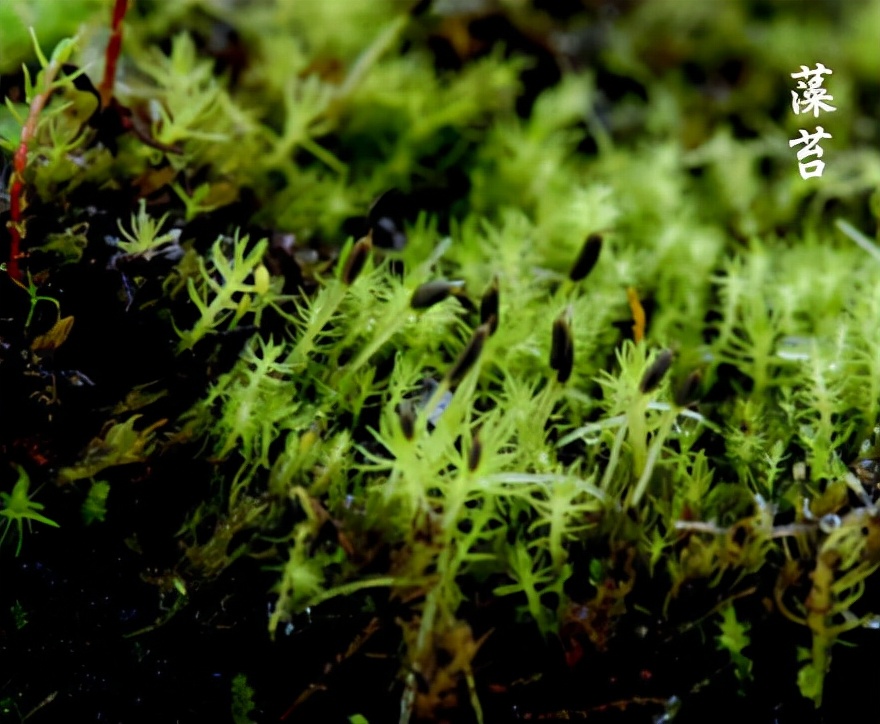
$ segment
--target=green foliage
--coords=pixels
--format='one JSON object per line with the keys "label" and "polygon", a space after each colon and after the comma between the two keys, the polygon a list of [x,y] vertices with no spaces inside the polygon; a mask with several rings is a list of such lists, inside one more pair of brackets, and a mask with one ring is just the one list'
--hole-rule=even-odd
{"label": "green foliage", "polygon": [[[176,335],[183,380],[198,379],[184,409],[165,386],[140,377],[109,406],[105,426],[79,454],[60,463],[59,482],[92,481],[81,510],[85,524],[104,520],[110,483],[94,478],[181,448],[208,471],[211,494],[181,516],[185,557],[165,579],[183,593],[243,560],[277,573],[268,628],[273,635],[300,612],[332,600],[343,611],[393,602],[402,627],[402,717],[438,718],[444,696],[466,691],[480,719],[472,661],[481,640],[468,621],[490,599],[500,628],[531,619],[543,636],[559,636],[569,655],[595,656],[614,644],[617,625],[637,609],[672,622],[721,614],[714,645],[728,655],[744,692],[753,677],[749,638],[757,622],[741,620],[732,600],[773,601],[760,615],[802,626],[800,692],[819,705],[834,645],[868,616],[861,593],[878,566],[875,442],[856,448],[880,420],[880,313],[875,244],[880,157],[870,138],[871,121],[850,87],[834,136],[853,141],[813,186],[796,177],[774,80],[790,72],[791,28],[777,18],[755,29],[747,3],[730,3],[720,15],[733,31],[720,33],[715,13],[671,2],[641,3],[620,27],[604,28],[598,62],[641,89],[609,101],[606,73],[568,70],[529,105],[519,95],[534,58],[479,44],[453,2],[420,16],[406,2],[257,3],[244,14],[227,3],[154,3],[128,20],[116,95],[136,131],[119,132],[113,153],[90,119],[94,96],[46,67],[67,59],[86,69],[99,48],[93,28],[39,61],[43,76],[22,81],[27,103],[49,78],[52,96],[38,123],[24,176],[28,193],[65,211],[46,238],[31,239],[35,269],[44,251],[77,269],[109,255],[101,229],[129,262],[148,262],[136,318]],[[432,202],[434,188],[448,189],[449,208],[418,208],[405,219],[369,217],[370,231],[348,237],[375,198],[392,186]],[[85,218],[70,210],[78,190],[115,190],[134,207]],[[3,495],[6,527],[43,518],[23,479]],[[527,37],[544,36],[550,17],[524,3],[500,3],[497,10]],[[833,52],[849,85],[870,80],[866,31],[854,28],[858,59]],[[233,27],[244,61],[239,66],[204,39],[215,22]],[[27,106],[9,101],[0,120],[4,151],[14,153]],[[254,693],[243,673],[233,679],[233,719],[251,721]],[[712,70],[698,89],[677,67],[684,52]],[[461,67],[453,72],[435,67],[438,36]],[[38,302],[49,300],[29,276],[27,330]],[[571,272],[587,239],[593,239],[585,274]],[[742,58],[742,78],[730,82],[720,65]],[[391,250],[380,239],[391,225],[407,242]],[[168,419],[137,422],[154,402]],[[815,41],[822,25],[812,15],[804,30]],[[567,67],[562,40],[546,43]],[[491,316],[480,309],[488,289],[493,295]],[[162,217],[147,214],[148,203],[162,204]]]}
{"label": "green foliage", "polygon": [[168,217],[167,213],[157,220],[152,218],[146,212],[146,201],[141,199],[137,214],[133,214],[131,218],[131,231],[126,231],[120,222],[117,222],[120,232],[125,240],[118,242],[117,246],[126,254],[142,256],[147,258],[159,252],[162,247],[177,240],[179,233],[174,230],[159,234]]}
{"label": "green foliage", "polygon": [[29,274],[28,279],[28,285],[26,286],[15,280],[16,285],[23,289],[29,295],[29,311],[24,323],[24,329],[27,330],[30,326],[37,304],[42,301],[54,304],[60,315],[60,304],[57,299],[46,295],[41,295],[38,293],[39,289],[34,283]]}
{"label": "green foliage", "polygon": [[[237,231],[233,238],[218,238],[212,246],[208,259],[198,258],[199,274],[197,278],[190,277],[186,279],[190,301],[194,304],[200,315],[191,330],[177,331],[181,339],[178,348],[179,352],[190,349],[205,336],[235,329],[246,316],[258,325],[264,309],[276,303],[280,280],[270,281],[262,262],[268,243],[265,239],[258,242],[249,249],[249,236],[240,236]],[[231,258],[226,255],[231,244]]]}
{"label": "green foliage", "polygon": [[[856,616],[850,610],[864,594],[866,579],[880,567],[880,521],[875,508],[863,507],[852,510],[841,519],[835,515],[825,521],[825,536],[816,555],[815,568],[810,575],[811,583],[809,594],[803,602],[798,602],[799,612],[791,612],[783,598],[785,592],[782,579],[777,589],[777,604],[787,617],[808,627],[812,635],[812,648],[799,650],[798,659],[802,662],[797,681],[801,693],[819,706],[822,702],[825,676],[831,666],[831,650],[843,634],[863,626],[873,615]],[[851,478],[851,483],[858,489],[859,483]]]}
{"label": "green foliage", "polygon": [[232,702],[231,709],[231,713],[234,724],[252,724],[253,720],[252,715],[256,707],[253,699],[254,695],[254,689],[249,685],[246,674],[241,673],[232,678],[231,692]]}
{"label": "green foliage", "polygon": [[[147,49],[138,66],[153,82],[161,95],[161,103],[155,104],[151,130],[152,138],[163,146],[178,151],[164,154],[175,169],[186,169],[188,175],[192,175],[210,163],[215,173],[221,174],[230,169],[224,158],[242,153],[256,152],[258,148],[253,147],[256,127],[250,115],[235,105],[214,74],[213,65],[209,60],[199,57],[192,37],[184,32],[173,37],[169,56],[154,48]],[[150,89],[137,88],[134,97],[151,95]]]}
{"label": "green foliage", "polygon": [[558,584],[564,581],[550,566],[537,568],[524,543],[518,543],[512,550],[508,561],[509,573],[516,583],[496,587],[493,592],[497,597],[516,593],[525,595],[526,601],[526,610],[534,619],[544,633],[549,634],[555,628],[553,611],[549,611],[542,603],[542,596],[555,590],[558,594]]}
{"label": "green foliage", "polygon": [[720,633],[716,638],[718,648],[726,650],[729,654],[737,678],[741,681],[747,681],[752,679],[752,671],[753,661],[742,651],[752,643],[749,634],[750,627],[748,623],[738,620],[735,608],[731,603],[721,610],[721,620],[719,624]]}
{"label": "green foliage", "polygon": [[78,462],[74,465],[62,469],[59,473],[59,480],[63,483],[70,483],[84,479],[93,478],[108,468],[145,461],[155,447],[155,430],[165,424],[167,420],[160,420],[139,431],[133,426],[143,415],[132,415],[123,422],[117,423],[110,421],[101,437],[94,438],[85,448]]}
{"label": "green foliage", "polygon": [[52,45],[75,32],[80,23],[95,18],[96,14],[106,9],[106,4],[101,0],[74,0],[66,5],[64,14],[57,12],[57,5],[51,0],[9,0],[0,4],[0,47],[4,47],[0,58],[0,72],[5,73],[17,71],[22,64],[34,59],[32,39],[28,29],[36,28],[38,38],[43,45]]}
{"label": "green foliage", "polygon": [[256,340],[246,347],[237,365],[217,381],[202,404],[203,415],[210,421],[212,433],[218,440],[213,456],[221,460],[235,449],[244,460],[257,462],[267,469],[271,466],[269,452],[271,444],[288,429],[300,429],[307,424],[309,418],[300,413],[299,392],[294,380],[294,368],[283,361],[285,346]]}
{"label": "green foliage", "polygon": [[48,252],[55,252],[60,255],[64,262],[76,263],[81,259],[84,251],[88,244],[87,234],[89,227],[87,221],[67,228],[61,232],[48,235],[43,249]]}
{"label": "green foliage", "polygon": [[16,600],[13,605],[10,612],[11,612],[16,629],[19,630],[23,629],[28,623],[28,614],[21,602]]}
{"label": "green foliage", "polygon": [[[84,132],[84,127],[95,108],[95,96],[76,87],[84,74],[82,69],[74,68],[70,62],[77,51],[78,38],[66,38],[57,43],[49,59],[44,55],[31,28],[34,53],[39,64],[39,71],[34,79],[27,64],[22,67],[23,76],[24,104],[15,104],[9,97],[5,97],[5,107],[0,110],[0,127],[16,128],[8,137],[0,133],[0,147],[12,154],[16,153],[23,135],[27,142],[27,164],[22,175],[30,187],[43,199],[62,196],[86,181],[93,169],[90,163],[106,156],[106,150],[87,149],[88,143],[93,137],[93,132]],[[37,116],[29,118],[35,110],[39,111]]]}
{"label": "green foliage", "polygon": [[30,479],[24,468],[18,466],[18,478],[11,491],[7,492],[0,491],[0,502],[2,506],[0,513],[2,517],[3,532],[0,536],[0,547],[5,540],[9,530],[14,524],[17,528],[18,543],[16,549],[16,557],[20,554],[24,536],[24,526],[26,522],[29,530],[33,521],[57,528],[59,524],[38,512],[44,509],[44,505],[33,500],[29,493]]}
{"label": "green foliage", "polygon": [[106,503],[110,488],[110,484],[105,481],[94,481],[91,486],[83,503],[81,511],[82,517],[87,526],[95,522],[104,522],[107,512]]}

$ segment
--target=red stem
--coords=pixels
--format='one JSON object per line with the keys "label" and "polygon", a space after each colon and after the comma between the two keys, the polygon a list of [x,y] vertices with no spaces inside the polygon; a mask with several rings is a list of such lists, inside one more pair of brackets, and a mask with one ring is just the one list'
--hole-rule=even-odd
{"label": "red stem", "polygon": [[100,92],[102,108],[107,107],[113,95],[117,64],[121,49],[122,39],[122,22],[128,9],[128,0],[115,0],[112,18],[112,32],[106,50],[104,75],[100,87]]}
{"label": "red stem", "polygon": [[46,70],[44,76],[44,90],[34,96],[30,106],[28,116],[21,132],[19,145],[14,156],[13,172],[10,190],[10,251],[7,271],[14,280],[21,281],[22,277],[19,262],[21,255],[21,241],[23,234],[22,211],[22,196],[24,188],[23,175],[27,165],[28,143],[35,134],[38,118],[51,93],[51,85],[58,68],[51,65]]}
{"label": "red stem", "polygon": [[[15,158],[13,177],[10,190],[10,246],[9,261],[7,265],[8,274],[16,281],[21,281],[22,276],[18,261],[20,256],[21,238],[21,198],[23,186],[18,168],[18,160],[19,154],[17,150]],[[26,156],[26,144],[22,143],[19,149],[24,148]]]}
{"label": "red stem", "polygon": [[[52,91],[52,83],[60,68],[53,63],[45,69],[43,78],[44,90],[36,94],[31,102],[27,119],[21,131],[20,142],[15,154],[10,190],[10,249],[7,271],[13,280],[22,281],[22,275],[19,261],[22,256],[21,243],[24,233],[22,218],[22,200],[24,188],[24,175],[27,165],[28,142],[35,136],[38,118]],[[115,0],[112,21],[112,32],[106,51],[105,73],[100,88],[102,107],[106,107],[112,96],[118,58],[121,50],[122,34],[122,22],[128,8],[128,0]]]}

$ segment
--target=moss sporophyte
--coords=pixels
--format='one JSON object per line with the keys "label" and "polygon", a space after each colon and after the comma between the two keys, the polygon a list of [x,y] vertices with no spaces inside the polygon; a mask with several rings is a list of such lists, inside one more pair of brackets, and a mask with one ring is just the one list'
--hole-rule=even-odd
{"label": "moss sporophyte", "polygon": [[[591,719],[622,711],[640,718],[709,720],[702,706],[763,718],[771,711],[836,718],[853,692],[868,686],[880,550],[880,286],[880,156],[871,93],[880,2],[793,9],[731,0],[720,9],[660,0],[604,11],[531,2],[497,4],[363,0],[340,2],[178,3],[70,0],[60,14],[49,0],[0,2],[0,147],[4,156],[0,288],[0,659],[31,662],[0,677],[0,712],[55,714],[61,700],[88,718],[178,720],[176,680],[186,684],[189,710],[219,720],[481,721]],[[835,78],[834,157],[822,178],[802,179],[791,167],[786,84],[792,49],[820,42]],[[48,665],[59,640],[90,668],[79,680]],[[93,659],[95,641],[116,650],[115,669]]]}

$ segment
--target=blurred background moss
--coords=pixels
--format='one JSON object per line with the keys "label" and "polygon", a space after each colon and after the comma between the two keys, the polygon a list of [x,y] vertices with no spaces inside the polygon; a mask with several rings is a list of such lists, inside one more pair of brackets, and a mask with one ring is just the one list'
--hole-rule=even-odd
{"label": "blurred background moss", "polygon": [[[280,173],[287,190],[260,217],[269,223],[304,226],[327,234],[358,206],[390,186],[466,185],[480,132],[512,111],[527,117],[536,98],[564,75],[580,75],[582,86],[570,94],[570,116],[555,122],[580,133],[572,149],[586,159],[613,146],[648,155],[659,145],[672,145],[672,165],[707,179],[697,190],[700,206],[740,237],[771,231],[798,231],[806,214],[814,224],[829,205],[845,205],[854,221],[868,223],[865,199],[880,183],[880,55],[877,51],[880,0],[722,0],[712,3],[674,0],[443,0],[416,3],[412,0],[291,1],[189,0],[171,3],[137,0],[127,18],[126,52],[136,59],[151,42],[165,43],[181,29],[193,33],[199,48],[229,80],[230,93],[250,117],[283,134],[285,95],[297,78],[318,77],[326,86],[339,86],[382,29],[408,13],[412,16],[392,46],[402,52],[375,67],[312,135],[328,137],[328,160],[350,166],[346,191],[319,168],[296,174],[275,164],[238,164],[237,173],[248,175],[261,198],[273,195]],[[82,26],[82,59],[92,78],[98,79],[112,4],[107,0],[69,0],[61,14],[52,0],[7,0],[0,5],[0,72],[7,73],[35,60],[28,26],[45,49]],[[791,113],[792,72],[821,62],[834,71],[825,84],[838,109],[815,122]],[[825,176],[806,182],[797,175],[796,151],[788,146],[806,119],[834,136],[824,144]],[[321,196],[330,214],[291,210],[290,198],[301,198],[305,187],[326,189]],[[521,59],[518,64],[481,72],[476,66],[494,54]],[[310,86],[296,91],[300,105],[314,100]],[[13,132],[7,117],[0,120],[0,135]]]}

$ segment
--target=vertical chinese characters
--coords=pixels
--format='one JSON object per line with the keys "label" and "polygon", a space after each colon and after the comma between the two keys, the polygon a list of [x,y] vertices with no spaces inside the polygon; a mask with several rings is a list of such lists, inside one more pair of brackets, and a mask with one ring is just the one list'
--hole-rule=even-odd
{"label": "vertical chinese characters", "polygon": [[[822,85],[825,76],[834,72],[821,63],[817,63],[815,68],[811,69],[801,64],[801,72],[791,74],[792,78],[798,79],[797,89],[803,92],[791,91],[792,99],[792,109],[795,115],[812,113],[816,119],[820,112],[833,112],[838,110],[827,102],[835,100]],[[826,133],[822,126],[816,126],[814,133],[799,128],[800,138],[789,140],[789,147],[805,144],[797,153],[800,173],[803,179],[821,176],[825,165],[821,158],[824,150],[819,145],[820,140],[832,137],[830,133]],[[804,158],[815,156],[813,160],[804,163]]]}
{"label": "vertical chinese characters", "polygon": [[817,63],[817,67],[811,70],[807,66],[801,65],[801,72],[791,74],[792,78],[800,79],[797,85],[797,89],[804,90],[802,99],[796,91],[791,91],[793,112],[796,114],[814,112],[814,117],[818,117],[820,110],[824,112],[834,112],[836,108],[824,102],[833,100],[833,96],[829,95],[826,89],[822,87],[823,75],[829,75],[834,72],[821,63]]}

